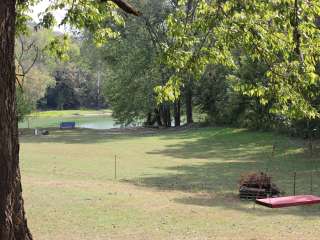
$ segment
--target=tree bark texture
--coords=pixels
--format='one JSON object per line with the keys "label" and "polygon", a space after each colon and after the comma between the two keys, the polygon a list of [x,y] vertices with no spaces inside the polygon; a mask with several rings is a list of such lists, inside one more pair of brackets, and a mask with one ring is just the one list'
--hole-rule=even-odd
{"label": "tree bark texture", "polygon": [[186,110],[187,124],[191,124],[193,123],[192,100],[193,94],[192,89],[190,86],[186,88],[185,98]]}
{"label": "tree bark texture", "polygon": [[[110,0],[113,2],[120,8],[127,13],[132,14],[136,16],[138,16],[142,15],[141,12],[140,12],[128,3],[127,1],[123,0]],[[108,0],[101,0],[101,2],[105,2]]]}
{"label": "tree bark texture", "polygon": [[156,108],[154,111],[155,115],[155,122],[157,122],[158,126],[163,126],[161,119],[160,109]]}
{"label": "tree bark texture", "polygon": [[181,102],[179,98],[178,101],[177,99],[174,103],[174,115],[175,127],[179,127],[181,124]]}
{"label": "tree bark texture", "polygon": [[170,105],[167,103],[163,103],[161,107],[161,111],[160,112],[162,117],[163,125],[166,127],[171,127],[171,118]]}
{"label": "tree bark texture", "polygon": [[19,164],[19,153],[18,128],[16,112],[15,85],[14,42],[15,44],[15,10],[16,0],[1,0],[0,3],[0,240],[31,240],[32,237],[28,228],[24,210],[24,204],[22,196],[22,191]]}

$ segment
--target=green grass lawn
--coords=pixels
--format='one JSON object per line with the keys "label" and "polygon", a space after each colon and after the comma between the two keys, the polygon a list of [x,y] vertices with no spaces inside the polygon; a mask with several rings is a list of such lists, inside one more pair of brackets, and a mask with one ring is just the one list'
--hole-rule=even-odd
{"label": "green grass lawn", "polygon": [[[21,136],[21,158],[24,195],[28,221],[35,239],[69,240],[98,239],[178,239],[247,239],[320,239],[320,207],[316,206],[269,209],[259,206],[254,206],[252,202],[242,201],[237,198],[238,182],[241,174],[252,171],[269,171],[277,185],[289,195],[292,191],[292,172],[296,170],[308,170],[320,168],[319,156],[317,152],[310,158],[303,141],[291,139],[271,133],[253,132],[240,129],[222,128],[204,128],[189,130],[136,131],[88,130],[81,129],[67,131],[53,130],[49,136]],[[298,193],[309,193],[309,174],[298,174],[297,183]],[[314,176],[314,192],[320,195],[320,176]],[[114,160],[117,154],[117,179],[114,179]],[[275,158],[271,159],[272,144],[276,144]]]}

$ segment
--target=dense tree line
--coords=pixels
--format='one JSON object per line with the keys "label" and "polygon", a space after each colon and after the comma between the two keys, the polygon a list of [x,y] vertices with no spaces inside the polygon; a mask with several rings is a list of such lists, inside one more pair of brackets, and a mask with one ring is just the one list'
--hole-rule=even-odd
{"label": "dense tree line", "polygon": [[[253,10],[235,2],[179,1],[149,1],[143,3],[133,1],[144,13],[143,18],[132,20],[119,30],[121,37],[108,42],[103,48],[102,54],[107,60],[108,77],[104,88],[114,112],[114,116],[120,123],[127,124],[138,121],[151,125],[171,126],[172,121],[178,126],[182,123],[192,123],[194,109],[207,115],[207,122],[215,124],[225,124],[256,129],[281,129],[297,134],[305,135],[305,131],[320,127],[316,116],[319,111],[318,79],[320,74],[310,61],[309,67],[314,73],[295,72],[284,68],[285,63],[289,69],[299,62],[294,37],[295,26],[291,15],[297,15],[293,1],[291,8],[289,3],[282,5],[256,4],[257,10],[269,12],[264,16],[271,29],[271,34],[267,35],[262,25],[252,25],[255,21]],[[285,35],[287,31],[293,41],[279,43],[279,51],[274,55],[258,49],[273,48],[278,36],[289,38]],[[239,23],[230,21],[233,16],[238,20],[238,12],[249,19],[242,23],[253,27],[244,33],[237,29]],[[313,33],[314,27],[303,29],[311,37],[304,40],[315,47],[317,31]],[[308,24],[316,24],[315,12],[306,10],[305,14],[312,19]],[[283,19],[277,19],[273,12],[276,7],[282,10],[276,14],[283,14]],[[231,35],[223,30],[233,27],[238,31]],[[291,89],[290,78],[296,78],[297,87]],[[265,42],[259,38],[255,40],[255,33],[265,37]],[[281,72],[289,71],[281,83]],[[300,25],[305,24],[306,18],[301,16]],[[311,52],[313,59],[317,62],[318,56]],[[299,51],[306,51],[305,55],[309,54],[310,48],[304,49]],[[278,28],[278,24],[283,24],[287,29]],[[299,92],[301,88],[305,88],[305,94]],[[300,8],[305,10],[305,6],[300,2]],[[291,44],[292,48],[288,49],[286,44]],[[225,14],[229,15],[230,19],[225,18]]]}
{"label": "dense tree line", "polygon": [[[156,115],[160,114],[158,125],[170,126],[171,121],[180,122],[183,115],[183,123],[193,123],[193,109],[206,114],[208,122],[215,124],[225,124],[256,129],[278,129],[289,131],[293,134],[305,136],[313,129],[319,129],[319,90],[319,57],[315,49],[319,41],[319,20],[316,13],[319,9],[318,3],[314,2],[261,3],[255,2],[246,6],[234,1],[178,1],[157,1],[156,5],[152,0],[146,1],[146,5],[153,6],[152,10],[148,12],[148,7],[135,3],[146,13],[143,18],[132,21],[123,29],[122,38],[108,43],[108,47],[104,50],[107,57],[115,59],[119,57],[121,65],[110,63],[110,74],[114,80],[107,84],[106,93],[110,98],[114,111],[114,116],[120,122],[125,124],[138,120],[151,124],[155,123]],[[296,38],[304,33],[304,38]],[[270,52],[265,49],[278,49]],[[263,20],[259,20],[260,15],[263,15]],[[265,29],[270,28],[270,33]],[[146,73],[150,74],[141,78]],[[113,65],[117,70],[113,71]],[[239,13],[242,17],[240,22]],[[308,9],[312,5],[312,10]]]}
{"label": "dense tree line", "polygon": [[[168,34],[174,38],[174,44],[168,46],[165,58],[166,64],[176,69],[177,74],[171,77],[165,86],[159,88],[160,94],[165,96],[173,90],[179,89],[190,82],[189,77],[185,77],[186,73],[196,79],[201,80],[209,66],[222,66],[228,71],[223,74],[226,84],[223,85],[228,101],[224,101],[224,110],[219,114],[234,112],[226,119],[238,125],[255,128],[281,128],[305,135],[314,129],[319,127],[319,61],[319,37],[320,33],[319,24],[319,1],[313,1],[232,1],[189,1],[179,1],[178,8],[167,18]],[[212,100],[216,98],[212,94]]]}
{"label": "dense tree line", "polygon": [[28,23],[28,30],[27,34],[17,37],[16,46],[16,59],[18,82],[17,88],[18,109],[19,119],[22,120],[24,116],[34,110],[60,109],[97,108],[102,108],[108,106],[102,90],[102,84],[104,81],[105,75],[103,71],[97,68],[104,62],[100,59],[97,63],[97,57],[92,54],[91,50],[98,52],[97,48],[89,48],[82,37],[73,36],[65,40],[65,51],[61,57],[56,55],[56,50],[50,48],[51,40],[57,39],[61,40],[65,37],[60,33],[44,29],[33,31],[35,23]]}

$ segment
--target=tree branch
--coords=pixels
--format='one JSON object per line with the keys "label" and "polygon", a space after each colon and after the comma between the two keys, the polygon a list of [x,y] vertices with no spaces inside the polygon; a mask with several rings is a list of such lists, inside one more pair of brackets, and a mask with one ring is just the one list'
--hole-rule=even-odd
{"label": "tree branch", "polygon": [[35,64],[38,59],[39,54],[39,50],[38,47],[35,46],[34,49],[35,47],[36,55],[33,60],[29,67],[25,70],[24,71],[25,76],[32,68]]}
{"label": "tree branch", "polygon": [[[124,0],[110,0],[113,2],[120,8],[124,11],[130,14],[132,14],[136,16],[139,16],[143,14],[141,12],[137,10],[132,6]],[[100,2],[105,2],[109,0],[107,0],[100,0]]]}

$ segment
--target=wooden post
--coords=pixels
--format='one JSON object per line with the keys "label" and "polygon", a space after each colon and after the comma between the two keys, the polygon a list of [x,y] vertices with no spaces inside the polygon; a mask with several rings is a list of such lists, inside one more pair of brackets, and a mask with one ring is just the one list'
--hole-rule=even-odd
{"label": "wooden post", "polygon": [[117,155],[115,155],[114,168],[114,178],[116,181],[117,177]]}
{"label": "wooden post", "polygon": [[312,195],[313,193],[313,171],[311,171],[310,184],[310,191]]}
{"label": "wooden post", "polygon": [[296,172],[294,172],[293,183],[293,194],[295,197],[296,193]]}
{"label": "wooden post", "polygon": [[313,145],[312,136],[310,136],[309,143],[309,151],[310,157],[313,157]]}
{"label": "wooden post", "polygon": [[275,144],[273,144],[272,151],[272,158],[274,158],[275,152],[275,148],[276,148]]}

